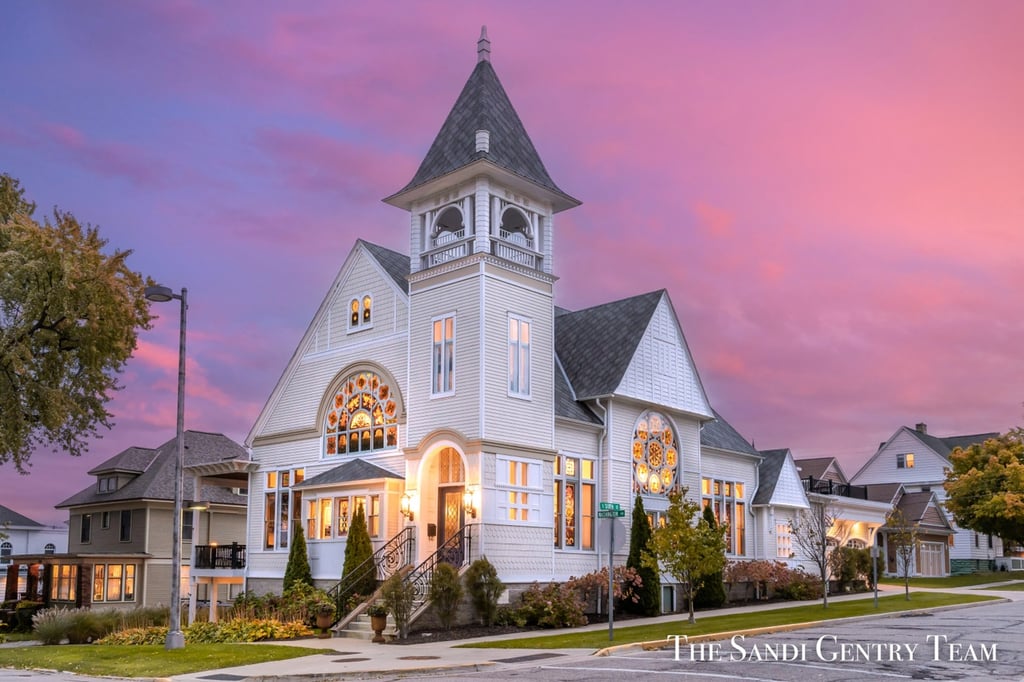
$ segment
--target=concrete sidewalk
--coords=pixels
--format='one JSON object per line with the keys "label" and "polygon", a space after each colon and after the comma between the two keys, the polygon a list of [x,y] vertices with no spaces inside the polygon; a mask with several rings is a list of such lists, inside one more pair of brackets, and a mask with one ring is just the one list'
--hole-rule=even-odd
{"label": "concrete sidewalk", "polygon": [[[468,641],[499,641],[554,633],[547,631],[526,631],[526,632],[474,639],[401,645],[391,644],[374,644],[367,640],[341,638],[296,640],[288,642],[288,646],[302,646],[320,650],[318,654],[286,660],[174,676],[171,682],[239,682],[246,681],[277,682],[364,678],[390,674],[433,673],[482,670],[497,666],[512,665],[558,658],[561,662],[595,655],[594,649],[535,649],[461,648]],[[800,606],[815,602],[773,603],[733,607],[702,613],[699,617],[726,615]],[[623,621],[615,627],[633,627],[686,620],[686,614],[673,614],[651,618]],[[873,592],[832,596],[829,602],[837,602],[873,598]],[[1019,600],[1024,598],[1024,591],[1008,592],[987,591],[981,593]],[[571,632],[608,631],[607,622],[574,628]],[[902,587],[894,585],[881,585],[879,595],[902,593]],[[945,592],[976,592],[987,585],[941,590]]]}

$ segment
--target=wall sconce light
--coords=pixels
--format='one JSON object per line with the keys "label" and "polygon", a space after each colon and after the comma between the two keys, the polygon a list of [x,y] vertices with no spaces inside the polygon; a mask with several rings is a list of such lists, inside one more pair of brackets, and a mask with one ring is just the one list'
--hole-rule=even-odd
{"label": "wall sconce light", "polygon": [[412,510],[412,497],[408,492],[402,495],[400,502],[400,513],[410,521],[414,521],[414,513]]}
{"label": "wall sconce light", "polygon": [[477,511],[474,502],[475,492],[473,488],[467,487],[464,492],[463,500],[463,504],[465,512],[470,515],[471,518],[477,518]]}
{"label": "wall sconce light", "polygon": [[188,511],[207,511],[210,506],[209,502],[198,500],[185,500],[184,505],[184,509]]}

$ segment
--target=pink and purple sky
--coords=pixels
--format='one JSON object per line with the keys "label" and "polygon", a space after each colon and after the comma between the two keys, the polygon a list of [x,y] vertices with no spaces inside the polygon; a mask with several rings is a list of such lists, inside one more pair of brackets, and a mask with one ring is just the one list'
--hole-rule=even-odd
{"label": "pink and purple sky", "polygon": [[[245,437],[352,244],[359,237],[408,253],[406,216],[379,201],[409,181],[475,63],[480,25],[488,25],[494,66],[556,183],[585,203],[556,220],[557,304],[574,309],[661,288],[670,292],[712,404],[758,448],[791,447],[797,457],[838,456],[849,475],[900,426],[924,421],[937,436],[1003,430],[1024,423],[1024,169],[1023,4],[1018,2],[546,2],[60,2],[13,0],[4,4],[0,43],[4,90],[0,114],[0,170],[20,179],[42,214],[55,204],[98,226],[112,247],[133,249],[130,266],[169,286],[189,288],[187,427]],[[155,447],[174,436],[178,309],[166,304],[154,329],[143,334],[113,404],[116,426],[79,459],[39,450],[26,477],[0,467],[0,502],[44,523],[68,518],[51,506],[90,483],[85,471],[130,445]]]}

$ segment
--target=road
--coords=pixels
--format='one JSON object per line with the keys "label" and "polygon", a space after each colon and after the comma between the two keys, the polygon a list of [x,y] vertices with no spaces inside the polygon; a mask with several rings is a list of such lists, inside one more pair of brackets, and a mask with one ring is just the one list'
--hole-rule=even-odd
{"label": "road", "polygon": [[[680,644],[678,655],[674,648],[648,652],[631,650],[606,657],[583,657],[566,653],[532,661],[517,661],[514,650],[494,659],[504,661],[489,669],[458,675],[446,674],[444,679],[503,681],[622,681],[631,678],[719,682],[724,679],[746,682],[834,682],[857,681],[896,682],[903,680],[1024,681],[1024,602],[1008,602],[927,614],[875,619],[790,632],[716,643],[719,647]],[[395,678],[384,679],[439,679],[431,676]]]}

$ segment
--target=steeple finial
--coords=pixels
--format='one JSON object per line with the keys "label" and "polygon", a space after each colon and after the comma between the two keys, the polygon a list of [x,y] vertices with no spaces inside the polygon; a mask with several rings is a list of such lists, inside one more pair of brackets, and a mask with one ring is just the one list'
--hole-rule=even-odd
{"label": "steeple finial", "polygon": [[490,61],[491,43],[487,36],[487,29],[485,25],[481,27],[481,34],[477,44],[478,52],[478,62],[485,61]]}

